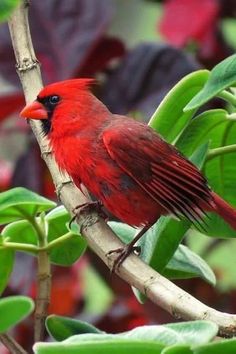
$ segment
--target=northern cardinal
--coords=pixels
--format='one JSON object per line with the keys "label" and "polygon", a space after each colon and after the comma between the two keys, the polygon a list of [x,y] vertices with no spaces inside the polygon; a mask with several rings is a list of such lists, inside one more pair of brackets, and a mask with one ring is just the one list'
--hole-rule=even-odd
{"label": "northern cardinal", "polygon": [[174,147],[165,141],[150,127],[129,117],[112,114],[103,103],[96,98],[89,89],[93,79],[73,79],[52,84],[45,87],[40,91],[35,101],[24,108],[21,113],[22,117],[41,120],[43,130],[49,140],[58,165],[70,175],[78,188],[83,183],[88,189],[111,213],[122,221],[130,225],[143,228],[127,247],[110,252],[119,252],[114,264],[117,268],[132,251],[136,242],[156,221],[162,215],[168,215],[183,216],[193,222],[204,217],[205,212],[214,212],[221,216],[232,228],[236,230],[236,210],[208,187],[207,182],[199,170]]}

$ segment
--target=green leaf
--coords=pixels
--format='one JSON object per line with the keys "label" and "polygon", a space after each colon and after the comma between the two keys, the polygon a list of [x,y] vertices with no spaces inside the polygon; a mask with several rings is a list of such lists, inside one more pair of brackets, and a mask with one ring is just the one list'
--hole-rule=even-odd
{"label": "green leaf", "polygon": [[0,3],[0,22],[7,20],[11,13],[20,2],[20,0],[1,0]]}
{"label": "green leaf", "polygon": [[[48,343],[36,343],[33,348],[34,349],[34,353],[39,354],[92,354],[125,354],[129,353],[142,354],[161,354],[162,348],[163,350],[163,345],[158,343],[146,341],[134,340],[127,340],[120,338],[109,338],[113,336],[108,334],[106,338],[101,338],[93,337],[96,335],[90,335],[92,336],[89,340],[80,342],[78,338],[78,342],[74,342]],[[79,336],[82,337],[83,335]]]}
{"label": "green leaf", "polygon": [[184,110],[185,112],[190,111],[199,107],[214,97],[218,94],[225,89],[230,87],[235,86],[236,80],[236,54],[234,54],[224,60],[215,66],[210,73],[209,77],[206,83],[202,89],[186,106]]}
{"label": "green leaf", "polygon": [[143,239],[141,239],[139,244],[142,247],[141,258],[154,269],[159,272],[162,272],[165,267],[173,256],[176,251],[186,232],[192,224],[187,220],[176,220],[171,217],[161,217],[153,227],[149,229]]}
{"label": "green leaf", "polygon": [[9,297],[0,299],[0,311],[1,315],[0,320],[0,333],[4,333],[17,324],[30,314],[33,310],[34,308],[34,304],[31,298],[23,296],[11,296]]}
{"label": "green leaf", "polygon": [[173,330],[179,334],[182,338],[184,342],[191,345],[191,347],[196,345],[208,343],[211,340],[217,335],[218,331],[218,326],[214,323],[209,321],[199,320],[197,321],[193,321],[174,323],[164,325],[164,326]]}
{"label": "green leaf", "polygon": [[104,280],[95,269],[90,266],[84,268],[82,275],[82,278],[84,294],[84,302],[85,300],[84,310],[87,315],[94,316],[100,316],[108,311],[114,299],[113,293]]}
{"label": "green leaf", "polygon": [[21,187],[17,187],[4,192],[0,193],[0,225],[4,224],[21,219],[29,219],[33,217],[40,212],[46,211],[52,208],[57,204],[33,192]]}
{"label": "green leaf", "polygon": [[37,245],[37,234],[34,228],[31,223],[27,220],[22,220],[14,222],[13,222],[5,226],[2,232],[3,237],[5,241],[17,243],[21,243],[28,244]]}
{"label": "green leaf", "polygon": [[165,140],[172,143],[182,130],[188,123],[194,114],[195,113],[195,109],[187,112],[183,112],[183,109],[186,105],[202,88],[207,80],[209,76],[209,72],[206,70],[199,70],[188,75],[178,82],[173,88],[165,97],[153,115],[149,123],[150,126],[165,138]]}
{"label": "green leaf", "polygon": [[187,247],[183,245],[179,245],[179,246],[174,255],[171,259],[162,273],[164,276],[170,279],[182,279],[186,278],[199,277],[212,285],[216,285],[216,280],[215,276],[213,272],[206,262],[198,255],[192,251]]}
{"label": "green leaf", "polygon": [[217,342],[207,344],[203,346],[198,347],[194,349],[194,354],[220,354],[224,353],[229,354],[235,354],[236,352],[236,339],[228,339],[230,340],[226,340],[216,341]]}
{"label": "green leaf", "polygon": [[[59,265],[66,266],[70,266],[82,256],[86,249],[87,245],[85,239],[81,235],[73,234],[72,232],[68,233],[68,230],[66,224],[70,219],[70,217],[64,206],[59,206],[48,213],[45,218],[48,224],[48,241],[49,243],[62,237],[61,242],[53,247],[49,252],[51,262]],[[66,233],[70,237],[63,239],[63,237]]]}
{"label": "green leaf", "polygon": [[192,249],[200,248],[198,252],[202,252],[206,251],[210,246],[211,251],[205,253],[204,257],[212,269],[216,270],[219,275],[217,281],[217,287],[220,293],[235,290],[236,286],[235,269],[236,239],[230,239],[222,240],[213,248],[211,247],[214,240],[207,238],[202,235],[197,234],[197,236],[193,229],[188,238],[188,243],[190,243]]}
{"label": "green leaf", "polygon": [[224,38],[230,46],[236,49],[236,39],[234,34],[236,33],[236,23],[235,18],[231,18],[229,17],[221,20],[221,26]]}
{"label": "green leaf", "polygon": [[[180,136],[177,142],[177,146],[181,151],[183,153],[188,156],[192,154],[196,147],[204,143],[210,142],[210,149],[221,148],[219,147],[230,145],[235,143],[236,129],[236,123],[227,119],[227,111],[219,109],[217,110],[210,110],[196,117],[183,132]],[[204,173],[212,189],[232,205],[236,206],[236,185],[235,183],[236,167],[235,161],[236,153],[232,152],[227,154],[218,156],[206,161],[204,168]],[[212,214],[207,222],[207,229],[205,233],[209,236],[218,237],[236,237],[236,232],[225,223],[223,219],[214,214]]]}
{"label": "green leaf", "polygon": [[60,316],[52,315],[51,315],[47,317],[46,322],[46,327],[48,332],[55,340],[60,341],[64,340],[72,336],[77,334],[90,333],[105,333],[88,323],[79,320],[75,320],[70,318]]}
{"label": "green leaf", "polygon": [[229,122],[227,118],[228,116],[228,111],[221,109],[214,109],[212,110],[206,111],[193,119],[181,134],[178,139],[176,143],[176,147],[186,156],[191,156],[197,148],[201,145],[206,143],[210,141],[210,148],[215,147],[216,143],[214,145],[211,140],[214,139],[216,129],[224,130],[224,128]]}
{"label": "green leaf", "polygon": [[[196,277],[200,277],[205,280],[211,284],[215,284],[215,278],[214,274],[208,265],[198,255],[194,253],[184,245],[179,245],[179,246],[170,260],[164,269],[158,271],[168,277],[173,278],[180,278],[180,276],[183,278]],[[119,236],[122,241],[126,243],[130,242],[133,238],[136,230],[130,226],[117,222],[109,222],[109,225],[115,233]],[[163,245],[163,250],[156,255],[156,257],[162,258],[163,253],[165,252],[165,249]],[[169,238],[167,237],[163,238],[163,242]],[[168,241],[171,242],[171,236]],[[148,237],[147,233],[144,237]],[[141,256],[143,251],[141,249]],[[145,241],[149,243],[149,240]],[[168,247],[168,244],[165,246]]]}
{"label": "green leaf", "polygon": [[182,343],[184,339],[180,336],[178,332],[172,329],[167,327],[164,325],[145,325],[147,326],[143,326],[137,327],[132,330],[118,334],[118,335],[123,337],[124,338],[128,338],[144,340],[157,341],[162,344],[165,345],[172,345],[176,343]]}
{"label": "green leaf", "polygon": [[[44,217],[47,224],[48,242],[50,243],[61,238],[60,242],[54,245],[52,244],[49,250],[50,260],[53,263],[64,266],[69,266],[79,259],[86,249],[86,240],[79,235],[68,232],[66,224],[69,219],[69,215],[65,208],[60,206],[51,211]],[[29,244],[38,245],[37,234],[31,223],[27,220],[20,220],[9,224],[3,229],[2,233],[5,241],[21,244]],[[24,252],[31,252],[34,256],[36,253],[32,250],[27,250]]]}
{"label": "green leaf", "polygon": [[11,250],[5,249],[0,247],[0,294],[2,293],[7,285],[8,281],[13,269],[14,261],[14,257],[15,255],[13,250]]}
{"label": "green leaf", "polygon": [[[181,344],[182,348],[187,348],[186,344],[192,346],[196,344],[203,344],[207,342],[215,336],[219,328],[215,324],[208,321],[195,321],[193,322],[187,322],[158,326],[146,326],[138,327],[130,331],[117,334],[97,333],[90,333],[75,335],[60,343],[39,343],[34,346],[35,353],[40,354],[44,354],[55,353],[59,354],[66,353],[101,353],[99,354],[112,353],[123,354],[129,352],[137,354],[150,353],[161,354],[165,346],[172,346],[175,344]],[[185,353],[189,354],[189,351]]]}
{"label": "green leaf", "polygon": [[193,354],[193,352],[188,345],[182,345],[178,344],[178,345],[171,346],[164,348],[161,354]]}

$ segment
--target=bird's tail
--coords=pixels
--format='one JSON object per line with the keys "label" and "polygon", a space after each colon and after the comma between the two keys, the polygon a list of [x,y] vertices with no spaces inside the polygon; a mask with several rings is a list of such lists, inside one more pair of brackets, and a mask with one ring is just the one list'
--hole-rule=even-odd
{"label": "bird's tail", "polygon": [[214,211],[220,216],[235,230],[236,230],[236,210],[220,197],[220,196],[213,192],[211,192],[215,205]]}

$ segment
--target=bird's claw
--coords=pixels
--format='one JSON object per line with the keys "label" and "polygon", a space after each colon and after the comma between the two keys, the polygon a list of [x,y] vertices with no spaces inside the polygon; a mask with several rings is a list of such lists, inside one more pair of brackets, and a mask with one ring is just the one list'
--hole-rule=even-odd
{"label": "bird's claw", "polygon": [[101,217],[107,220],[107,216],[105,212],[102,209],[103,205],[102,202],[98,201],[91,201],[84,203],[75,207],[72,211],[74,214],[69,223],[69,227],[71,230],[71,226],[72,224],[76,219],[78,217],[84,212],[89,212],[96,211],[99,215]]}
{"label": "bird's claw", "polygon": [[109,251],[106,255],[108,258],[111,254],[116,253],[118,253],[118,256],[114,259],[113,264],[111,270],[111,274],[112,274],[117,271],[126,258],[133,252],[136,252],[138,256],[139,255],[141,251],[141,247],[140,246],[136,246],[130,245],[129,244],[124,247],[122,247]]}

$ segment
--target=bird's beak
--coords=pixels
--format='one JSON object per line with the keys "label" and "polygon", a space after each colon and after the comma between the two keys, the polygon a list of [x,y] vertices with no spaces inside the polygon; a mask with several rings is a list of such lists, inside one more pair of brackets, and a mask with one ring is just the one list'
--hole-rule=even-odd
{"label": "bird's beak", "polygon": [[40,102],[36,101],[33,102],[25,106],[23,110],[20,112],[20,116],[24,118],[31,119],[37,119],[39,120],[48,118],[48,114],[46,109],[45,108]]}

